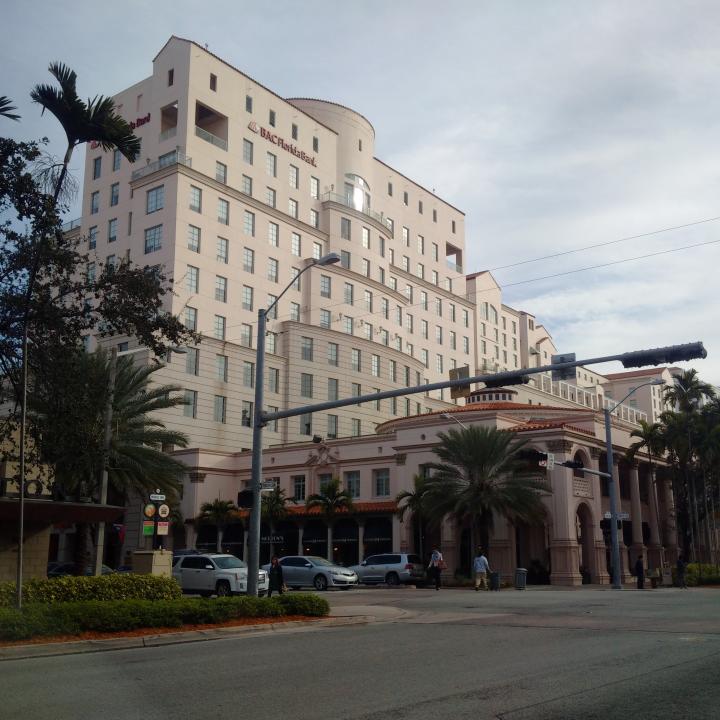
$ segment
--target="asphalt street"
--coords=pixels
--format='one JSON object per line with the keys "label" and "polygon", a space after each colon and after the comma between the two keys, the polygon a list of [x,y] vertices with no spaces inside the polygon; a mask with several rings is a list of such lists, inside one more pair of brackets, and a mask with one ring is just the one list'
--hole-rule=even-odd
{"label": "asphalt street", "polygon": [[254,720],[322,717],[366,720],[490,718],[556,720],[608,718],[611,714],[634,718],[718,718],[720,707],[720,590],[700,589],[615,592],[601,589],[507,591],[492,593],[445,589],[441,591],[379,588],[327,593],[335,615],[367,615],[375,618],[368,624],[241,636],[219,640],[78,655],[0,662],[4,690],[0,718],[121,719],[248,717]]}

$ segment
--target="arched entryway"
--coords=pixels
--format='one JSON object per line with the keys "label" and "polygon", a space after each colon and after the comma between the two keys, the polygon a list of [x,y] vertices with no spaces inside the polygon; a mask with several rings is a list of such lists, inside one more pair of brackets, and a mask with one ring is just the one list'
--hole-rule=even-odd
{"label": "arched entryway", "polygon": [[[517,521],[515,525],[515,534],[516,566],[526,568],[528,572],[527,577],[528,584],[540,585],[550,583],[550,559],[547,547],[547,528],[545,524],[529,524]],[[492,566],[492,558],[489,559]]]}
{"label": "arched entryway", "polygon": [[579,556],[580,564],[579,571],[583,579],[583,584],[587,584],[597,577],[597,571],[595,554],[594,549],[594,526],[592,512],[588,505],[583,502],[578,505],[576,513],[576,528],[577,540],[579,547]]}

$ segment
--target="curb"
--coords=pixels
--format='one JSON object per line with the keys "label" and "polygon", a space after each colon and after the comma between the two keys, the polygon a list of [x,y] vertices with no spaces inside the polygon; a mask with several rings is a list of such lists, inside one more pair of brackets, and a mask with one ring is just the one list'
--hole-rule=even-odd
{"label": "curb", "polygon": [[316,620],[223,627],[221,628],[147,635],[138,637],[122,637],[97,640],[85,640],[39,644],[10,646],[0,648],[0,662],[18,660],[143,648],[149,648],[206,641],[228,639],[243,635],[254,636],[268,634],[299,632],[309,632],[316,628],[330,628],[366,624],[375,619],[370,616],[341,616]]}

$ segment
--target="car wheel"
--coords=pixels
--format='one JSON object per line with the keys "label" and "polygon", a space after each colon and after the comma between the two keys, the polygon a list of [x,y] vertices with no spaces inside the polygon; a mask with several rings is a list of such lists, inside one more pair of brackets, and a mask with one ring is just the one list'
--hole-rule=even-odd
{"label": "car wheel", "polygon": [[328,582],[326,577],[322,574],[318,574],[313,580],[313,584],[316,590],[323,591],[327,590]]}
{"label": "car wheel", "polygon": [[225,581],[219,581],[216,586],[216,593],[218,597],[227,597],[231,595],[231,590],[229,582]]}
{"label": "car wheel", "polygon": [[396,572],[391,572],[386,575],[385,581],[387,585],[391,586],[395,586],[399,585],[399,577]]}

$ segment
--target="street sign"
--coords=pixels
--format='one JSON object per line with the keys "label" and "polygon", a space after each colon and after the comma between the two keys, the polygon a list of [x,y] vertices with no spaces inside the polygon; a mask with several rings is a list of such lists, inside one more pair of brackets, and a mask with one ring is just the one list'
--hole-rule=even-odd
{"label": "street sign", "polygon": [[[468,365],[456,368],[449,369],[449,379],[452,381],[471,377],[470,376]],[[471,386],[469,384],[465,385],[455,386],[450,388],[450,393],[451,399],[454,399],[462,397],[469,397],[471,390]]]}
{"label": "street sign", "polygon": [[163,521],[159,521],[157,524],[157,535],[169,535],[169,522]]}
{"label": "street sign", "polygon": [[262,481],[261,490],[264,491],[273,491],[276,489],[276,485],[274,480],[264,480]]}
{"label": "street sign", "polygon": [[149,499],[152,501],[164,501],[166,498],[165,494],[164,494],[153,493],[149,495]]}
{"label": "street sign", "polygon": [[[617,515],[617,519],[620,520],[629,520],[630,518],[630,514],[626,512],[618,512]],[[609,512],[605,512],[604,515],[604,519],[611,519],[612,517],[611,513]]]}
{"label": "street sign", "polygon": [[158,513],[159,517],[163,518],[167,518],[169,516],[170,512],[170,507],[166,504],[161,504],[158,508]]}
{"label": "street sign", "polygon": [[154,533],[154,529],[155,523],[151,520],[143,520],[143,536],[152,536]]}

